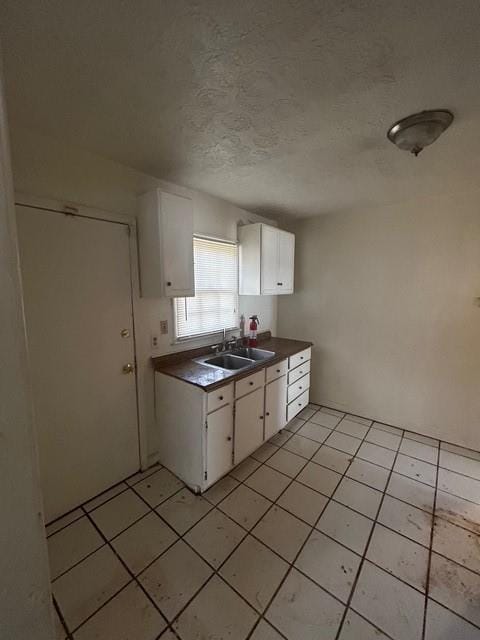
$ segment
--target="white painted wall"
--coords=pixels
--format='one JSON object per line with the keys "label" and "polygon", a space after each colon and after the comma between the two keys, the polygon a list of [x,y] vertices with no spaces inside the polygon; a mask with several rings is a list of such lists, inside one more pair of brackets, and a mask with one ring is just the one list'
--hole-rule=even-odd
{"label": "white painted wall", "polygon": [[[194,205],[194,232],[232,240],[237,240],[237,225],[251,222],[266,221],[272,224],[276,223],[246,211],[210,195],[168,183],[78,148],[72,147],[24,129],[13,128],[12,133],[12,157],[15,190],[26,194],[80,204],[124,215],[135,215],[137,210],[137,196],[151,189],[161,187],[171,192],[192,197]],[[142,400],[149,431],[149,455],[154,460],[158,446],[154,424],[153,370],[150,361],[150,355],[158,355],[186,348],[185,345],[173,345],[173,329],[171,300],[165,299],[141,299],[140,318],[137,318],[137,333],[139,352],[147,354],[139,364],[139,373],[144,379],[145,396]],[[262,329],[269,329],[276,335],[277,296],[240,296],[240,312],[247,317],[255,312],[259,315]],[[170,335],[160,336],[159,322],[168,319]],[[154,332],[159,335],[159,346],[155,350],[151,348],[151,336]],[[198,346],[213,341],[209,339],[196,341],[188,346]]]}
{"label": "white painted wall", "polygon": [[0,379],[0,502],[2,510],[0,532],[0,638],[7,640],[50,640],[54,637],[51,613],[49,574],[39,483],[30,389],[27,371],[27,358],[21,288],[16,247],[16,230],[3,87],[0,70],[0,328],[0,350],[1,356]]}
{"label": "white painted wall", "polygon": [[298,337],[314,341],[311,397],[314,401],[480,450],[480,304],[474,300],[480,295],[480,219],[478,193],[448,198],[433,198],[375,210],[360,210],[348,213],[322,216],[300,222],[292,228],[296,233],[296,294],[279,299],[279,335]]}

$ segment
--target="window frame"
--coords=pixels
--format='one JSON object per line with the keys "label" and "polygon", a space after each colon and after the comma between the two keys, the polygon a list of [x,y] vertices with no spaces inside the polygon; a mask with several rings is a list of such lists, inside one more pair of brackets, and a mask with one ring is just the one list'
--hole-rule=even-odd
{"label": "window frame", "polygon": [[[206,235],[198,233],[193,233],[193,243],[195,239],[204,240],[231,245],[236,248],[236,292],[236,322],[234,326],[230,327],[225,327],[226,332],[239,329],[239,316],[240,318],[239,306],[239,242],[224,238]],[[171,298],[171,306],[173,322],[174,335],[173,344],[198,341],[208,337],[223,334],[224,327],[211,331],[193,334],[186,336],[178,336],[178,328],[176,308],[176,301],[178,298]],[[180,296],[180,298],[187,299],[195,296]]]}

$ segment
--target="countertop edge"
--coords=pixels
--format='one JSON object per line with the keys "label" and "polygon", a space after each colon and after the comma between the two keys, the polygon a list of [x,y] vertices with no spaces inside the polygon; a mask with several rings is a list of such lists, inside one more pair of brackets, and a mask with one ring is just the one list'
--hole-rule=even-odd
{"label": "countertop edge", "polygon": [[[202,384],[191,379],[174,370],[172,365],[160,366],[154,364],[154,371],[169,376],[196,387],[206,392],[209,392],[236,381],[276,364],[281,361],[306,349],[313,346],[313,342],[284,338],[270,338],[265,340],[259,341],[259,348],[268,348],[268,343],[272,341],[292,342],[291,346],[286,352],[278,353],[272,358],[265,361],[261,361],[240,372],[224,372],[222,379],[208,384]],[[196,362],[194,366],[211,372],[211,368]],[[193,361],[193,358],[185,358],[185,361],[180,361],[179,366],[183,362],[186,364]]]}

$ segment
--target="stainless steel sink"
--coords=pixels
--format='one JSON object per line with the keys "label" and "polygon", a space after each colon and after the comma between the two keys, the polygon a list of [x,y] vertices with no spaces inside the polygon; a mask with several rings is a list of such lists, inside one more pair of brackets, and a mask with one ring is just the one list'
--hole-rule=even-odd
{"label": "stainless steel sink", "polygon": [[247,358],[237,355],[229,353],[223,353],[213,357],[209,357],[196,359],[198,363],[217,368],[228,370],[240,370],[252,366],[255,361],[253,358]]}
{"label": "stainless steel sink", "polygon": [[269,359],[275,356],[275,352],[251,347],[241,347],[243,348],[233,349],[232,354],[251,359],[256,361],[260,361]]}

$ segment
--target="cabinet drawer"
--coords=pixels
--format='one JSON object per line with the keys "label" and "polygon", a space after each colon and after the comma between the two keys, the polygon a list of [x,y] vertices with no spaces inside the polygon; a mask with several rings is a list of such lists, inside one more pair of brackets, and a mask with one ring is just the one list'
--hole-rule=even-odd
{"label": "cabinet drawer", "polygon": [[288,386],[287,401],[290,402],[303,393],[304,391],[309,389],[310,385],[310,374],[307,374],[292,384]]}
{"label": "cabinet drawer", "polygon": [[246,377],[235,383],[235,397],[238,398],[263,385],[265,380],[265,370],[263,369],[259,371],[247,377]]}
{"label": "cabinet drawer", "polygon": [[207,412],[211,412],[226,404],[232,402],[233,398],[233,383],[230,384],[217,389],[209,393],[207,397]]}
{"label": "cabinet drawer", "polygon": [[294,369],[289,371],[288,378],[288,384],[292,384],[305,375],[310,372],[310,359],[308,361],[300,365]]}
{"label": "cabinet drawer", "polygon": [[279,377],[286,374],[288,370],[288,360],[286,359],[272,366],[271,366],[266,369],[266,381],[267,383],[274,380]]}
{"label": "cabinet drawer", "polygon": [[308,348],[294,355],[289,357],[289,370],[293,369],[299,365],[311,359],[311,348]]}
{"label": "cabinet drawer", "polygon": [[309,391],[307,390],[301,395],[293,401],[288,404],[287,411],[287,421],[289,422],[304,408],[308,405],[309,399]]}

